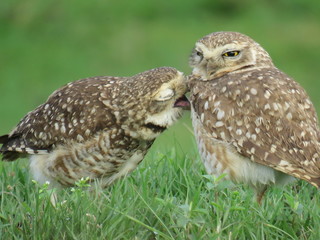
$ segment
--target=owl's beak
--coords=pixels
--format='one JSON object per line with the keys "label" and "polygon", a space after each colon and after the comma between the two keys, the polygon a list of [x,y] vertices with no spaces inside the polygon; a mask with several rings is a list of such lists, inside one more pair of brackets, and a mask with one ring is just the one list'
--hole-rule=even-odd
{"label": "owl's beak", "polygon": [[208,79],[214,76],[218,69],[216,65],[211,61],[210,60],[207,64],[206,71],[207,77]]}
{"label": "owl's beak", "polygon": [[174,107],[179,107],[184,109],[185,110],[190,110],[190,103],[186,96],[184,94],[183,96],[177,99],[174,104]]}
{"label": "owl's beak", "polygon": [[210,80],[221,77],[226,74],[230,72],[235,69],[229,68],[221,68],[212,62],[210,60],[207,65],[206,71],[207,69],[206,75],[207,73],[207,79],[211,79]]}

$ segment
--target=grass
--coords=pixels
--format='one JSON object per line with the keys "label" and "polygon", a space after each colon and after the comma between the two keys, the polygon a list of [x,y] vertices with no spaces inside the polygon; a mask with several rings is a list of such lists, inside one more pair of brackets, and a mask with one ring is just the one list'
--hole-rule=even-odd
{"label": "grass", "polygon": [[214,178],[205,174],[199,159],[194,159],[187,156],[177,155],[174,149],[166,154],[155,154],[147,159],[128,177],[115,183],[112,187],[102,190],[94,183],[89,191],[84,181],[80,181],[76,188],[58,191],[58,202],[55,208],[50,203],[50,191],[44,186],[40,186],[30,180],[26,168],[20,167],[26,164],[25,159],[13,164],[0,163],[1,173],[0,206],[0,239],[7,239],[319,239],[320,235],[319,223],[320,221],[319,196],[316,189],[304,182],[300,182],[282,189],[273,188],[267,194],[261,207],[253,199],[253,191],[240,185],[233,185],[222,178]]}
{"label": "grass", "polygon": [[[182,4],[179,0],[165,1],[129,1],[125,4],[120,1],[52,0],[14,0],[0,2],[0,135],[5,134],[28,112],[44,101],[50,93],[65,83],[88,76],[107,75],[127,76],[152,68],[162,66],[173,66],[189,75],[191,70],[188,66],[188,56],[196,40],[211,32],[224,30],[244,32],[257,40],[271,55],[277,67],[296,79],[308,92],[319,114],[320,110],[319,79],[320,5],[319,1],[283,0],[276,1],[232,0],[185,0]],[[253,192],[246,187],[229,183],[206,175],[198,155],[190,129],[190,118],[187,112],[182,120],[159,137],[143,162],[131,175],[105,190],[92,186],[95,191],[89,191],[82,182],[74,191],[68,190],[58,192],[59,203],[55,209],[50,203],[50,192],[46,191],[46,186],[39,186],[30,180],[26,161],[22,159],[13,163],[0,162],[0,239],[320,239],[319,196],[316,189],[303,182],[289,186],[283,190],[275,188],[269,191],[262,206],[252,202]]]}

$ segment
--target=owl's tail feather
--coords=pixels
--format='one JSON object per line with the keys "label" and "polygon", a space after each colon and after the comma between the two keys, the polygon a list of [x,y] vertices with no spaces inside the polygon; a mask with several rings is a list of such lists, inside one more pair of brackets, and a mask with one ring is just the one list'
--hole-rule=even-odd
{"label": "owl's tail feather", "polygon": [[8,143],[9,137],[7,133],[6,135],[0,136],[0,144],[5,144],[7,141]]}
{"label": "owl's tail feather", "polygon": [[2,144],[2,147],[0,149],[0,153],[2,156],[2,160],[5,161],[13,161],[21,157],[21,153],[14,151],[9,151],[7,147],[7,145],[10,141],[9,135],[2,135],[4,136],[0,136],[0,144]]}

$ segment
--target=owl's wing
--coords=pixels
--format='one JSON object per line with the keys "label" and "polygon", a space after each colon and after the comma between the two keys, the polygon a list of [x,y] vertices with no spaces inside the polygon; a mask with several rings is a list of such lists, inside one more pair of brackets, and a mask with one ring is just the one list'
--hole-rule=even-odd
{"label": "owl's wing", "polygon": [[318,187],[320,186],[320,161],[319,157],[320,139],[317,115],[312,104],[304,90],[295,82],[280,71],[274,70],[270,72],[249,73],[249,76],[242,75],[226,76],[217,80],[207,81],[191,80],[190,84],[193,108],[201,121],[206,132],[216,139],[229,142],[239,153],[255,162],[268,166],[288,174],[305,180]]}
{"label": "owl's wing", "polygon": [[0,144],[2,144],[0,151],[3,155],[3,160],[14,160],[20,156],[20,153],[40,154],[49,152],[55,145],[62,144],[70,141],[81,142],[86,140],[101,130],[115,125],[116,121],[113,113],[112,104],[111,91],[107,81],[116,79],[112,77],[97,77],[85,79],[70,83],[54,92],[46,102],[27,114],[10,134],[0,137]]}

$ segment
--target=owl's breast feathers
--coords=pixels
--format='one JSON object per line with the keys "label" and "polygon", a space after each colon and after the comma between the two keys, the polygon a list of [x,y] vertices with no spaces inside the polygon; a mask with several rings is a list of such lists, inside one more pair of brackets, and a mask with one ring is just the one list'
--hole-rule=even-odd
{"label": "owl's breast feathers", "polygon": [[189,85],[191,92],[191,103],[194,111],[201,122],[205,130],[212,138],[227,142],[241,155],[246,157],[255,162],[271,167],[288,174],[305,180],[318,187],[320,186],[320,132],[316,112],[304,89],[300,85],[283,73],[274,67],[230,73],[222,77],[204,81],[195,77],[190,76]]}

